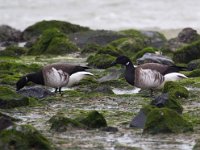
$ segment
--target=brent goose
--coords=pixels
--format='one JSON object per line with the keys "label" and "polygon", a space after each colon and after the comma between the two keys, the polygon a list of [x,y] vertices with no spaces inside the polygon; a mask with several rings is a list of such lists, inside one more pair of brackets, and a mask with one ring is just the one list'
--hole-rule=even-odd
{"label": "brent goose", "polygon": [[65,86],[70,86],[76,83],[77,83],[86,76],[90,75],[94,75],[91,73],[84,70],[89,69],[88,67],[84,66],[72,65],[64,63],[55,63],[57,64],[52,64],[45,66],[40,70],[37,72],[28,74],[20,78],[18,82],[16,84],[16,89],[17,91],[24,87],[29,81],[33,82],[34,83],[51,87],[55,88],[55,93],[56,93],[58,89],[60,94],[61,92],[61,88]]}
{"label": "brent goose", "polygon": [[[152,67],[147,68],[148,64],[146,64],[144,68],[140,67],[141,66],[135,67],[134,67],[131,61],[128,57],[124,56],[120,56],[111,64],[113,65],[120,64],[126,66],[125,73],[125,78],[128,83],[139,88],[144,89],[149,89],[151,90],[151,94],[152,96],[153,89],[158,89],[163,87],[165,82],[168,81],[175,81],[184,78],[188,78],[184,75],[179,73],[174,72],[163,75],[155,68]],[[151,64],[149,65],[151,66]]]}

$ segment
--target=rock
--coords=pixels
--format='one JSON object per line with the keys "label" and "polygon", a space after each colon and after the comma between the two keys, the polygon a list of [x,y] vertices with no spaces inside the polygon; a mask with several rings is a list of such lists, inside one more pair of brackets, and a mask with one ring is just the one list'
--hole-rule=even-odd
{"label": "rock", "polygon": [[186,76],[191,77],[199,77],[200,75],[200,69],[196,69],[192,71]]}
{"label": "rock", "polygon": [[93,110],[95,111],[91,111],[85,115],[81,115],[81,116],[76,118],[75,120],[76,120],[81,123],[88,127],[90,129],[105,127],[107,127],[107,123],[103,115],[98,112],[99,111]]}
{"label": "rock", "polygon": [[82,48],[84,48],[88,45],[94,44],[102,46],[104,46],[115,40],[126,36],[117,32],[106,30],[94,30],[96,31],[92,31],[80,32],[74,33],[69,35],[69,39],[79,47]]}
{"label": "rock", "polygon": [[26,97],[30,97],[39,98],[37,99],[43,98],[54,95],[54,93],[53,93],[48,90],[41,87],[33,86],[35,87],[28,87],[21,89],[18,91],[16,92],[19,94]]}
{"label": "rock", "polygon": [[69,40],[67,36],[63,33],[62,33],[57,29],[48,29],[50,30],[45,30],[41,36],[31,48],[29,49],[28,54],[31,55],[49,54],[56,55],[66,54],[79,51],[78,50],[78,47],[70,41]]}
{"label": "rock", "polygon": [[3,114],[0,112],[0,132],[5,129],[13,125],[14,125],[14,121],[18,120],[7,115]]}
{"label": "rock", "polygon": [[200,148],[200,139],[198,139],[197,138],[196,143],[193,148],[192,150],[199,150]]}
{"label": "rock", "polygon": [[54,116],[48,121],[51,123],[51,130],[53,130],[57,132],[64,132],[68,130],[77,129],[84,129],[87,127],[77,121],[73,119],[65,117],[62,115],[58,114]]}
{"label": "rock", "polygon": [[44,31],[48,29],[52,30],[53,29],[57,29],[62,32],[62,33],[67,34],[73,33],[81,31],[86,31],[91,30],[87,27],[83,27],[75,24],[72,24],[68,22],[54,20],[46,21],[45,20],[43,21],[37,22],[37,23],[26,28],[23,32],[23,39],[27,41],[32,39],[36,39],[38,37],[42,34],[43,34]]}
{"label": "rock", "polygon": [[114,94],[114,93],[111,88],[112,87],[105,85],[101,85],[103,86],[100,86],[94,89],[93,92],[101,93],[106,94]]}
{"label": "rock", "polygon": [[171,93],[171,95],[167,93],[162,93],[162,94],[156,97],[151,103],[151,105],[153,105],[160,108],[164,107],[172,109],[178,113],[180,113],[181,114],[183,110],[183,108],[180,103],[179,99],[174,96]]}
{"label": "rock", "polygon": [[195,59],[197,60],[193,60],[188,63],[188,68],[190,71],[196,69],[200,69],[200,59]]}
{"label": "rock", "polygon": [[185,28],[179,33],[177,38],[179,39],[177,40],[183,43],[190,43],[195,41],[199,39],[199,35],[198,35],[197,31],[191,28]]}
{"label": "rock", "polygon": [[192,124],[183,119],[184,118],[177,113],[177,112],[167,108],[154,108],[148,113],[145,125],[143,132],[146,133],[154,134],[163,133],[181,133],[190,131],[194,131],[193,130]]}
{"label": "rock", "polygon": [[26,53],[27,50],[25,48],[16,46],[10,46],[5,49],[6,50],[0,51],[0,56],[5,56],[18,57]]}
{"label": "rock", "polygon": [[55,148],[51,142],[38,131],[33,127],[29,125],[15,125],[5,130],[2,130],[0,133],[0,149],[4,150],[6,149],[25,150],[31,149],[38,150],[55,150]]}
{"label": "rock", "polygon": [[92,111],[85,113],[81,114],[73,119],[66,117],[62,114],[58,114],[52,117],[49,121],[51,124],[51,129],[56,131],[59,132],[63,132],[68,130],[77,129],[94,129],[98,128],[107,127],[107,123],[105,119],[102,114],[101,114],[97,111]]}
{"label": "rock", "polygon": [[147,116],[147,114],[144,109],[140,109],[139,113],[134,117],[130,123],[130,127],[140,128],[143,129],[144,128]]}
{"label": "rock", "polygon": [[187,44],[191,44],[191,43],[196,41],[199,40],[199,36],[200,37],[197,33],[197,31],[191,28],[184,28],[178,35],[178,37],[170,39],[167,44],[167,46],[168,48],[166,49],[169,49],[174,52],[181,48],[184,48],[182,47],[189,45]]}
{"label": "rock", "polygon": [[7,41],[17,42],[21,41],[21,31],[15,29],[9,26],[5,25],[1,25],[0,28],[0,43],[3,42],[9,42]]}
{"label": "rock", "polygon": [[102,131],[111,132],[115,132],[113,133],[118,132],[118,128],[114,127],[113,127],[107,126],[109,127],[104,127],[103,126]]}
{"label": "rock", "polygon": [[135,60],[136,60],[140,58],[146,53],[154,53],[159,50],[155,49],[157,48],[147,47],[139,51],[135,54]]}
{"label": "rock", "polygon": [[145,53],[141,58],[137,59],[137,64],[152,63],[152,62],[154,63],[158,63],[168,65],[174,65],[174,62],[168,57],[161,55],[150,53]]}
{"label": "rock", "polygon": [[37,100],[35,99],[22,96],[16,93],[10,89],[6,87],[2,86],[0,86],[0,108],[3,109],[16,108],[14,107],[28,106],[28,105],[37,103]]}
{"label": "rock", "polygon": [[120,78],[121,75],[122,77],[124,69],[109,69],[108,72],[110,72],[106,75],[98,79],[98,83],[99,81],[100,83],[109,81],[116,80]]}
{"label": "rock", "polygon": [[176,82],[170,81],[166,82],[165,84],[162,92],[164,93],[168,93],[170,97],[179,98],[188,98],[189,96],[189,91],[184,87],[180,85]]}
{"label": "rock", "polygon": [[146,40],[148,46],[149,46],[160,49],[161,48],[165,46],[167,41],[164,35],[156,31],[142,31],[140,32],[148,38],[148,40]]}
{"label": "rock", "polygon": [[193,60],[198,59],[199,59],[200,55],[200,50],[199,52],[200,46],[200,40],[195,42],[194,42],[188,45],[181,48],[175,52],[174,53],[173,60],[176,62],[183,63],[187,63]]}

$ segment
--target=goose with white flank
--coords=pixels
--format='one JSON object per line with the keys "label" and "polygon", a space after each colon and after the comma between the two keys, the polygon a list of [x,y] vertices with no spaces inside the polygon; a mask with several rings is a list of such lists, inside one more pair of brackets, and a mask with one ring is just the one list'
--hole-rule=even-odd
{"label": "goose with white flank", "polygon": [[55,94],[59,89],[59,93],[61,93],[61,88],[65,86],[71,86],[77,83],[81,80],[86,76],[93,76],[93,74],[84,70],[89,69],[88,67],[84,66],[72,65],[64,63],[54,63],[56,64],[51,64],[44,67],[40,70],[37,72],[31,73],[24,76],[20,78],[16,84],[16,89],[17,91],[24,87],[28,82],[32,82],[38,84],[50,87],[55,88]]}
{"label": "goose with white flank", "polygon": [[[126,66],[125,73],[125,78],[128,83],[139,88],[144,89],[149,89],[151,90],[151,94],[152,96],[153,89],[159,89],[163,87],[166,81],[174,81],[179,80],[184,78],[188,78],[186,76],[180,73],[172,72],[173,73],[168,73],[164,75],[161,75],[167,70],[166,68],[158,67],[156,69],[156,65],[151,63],[144,64],[143,67],[145,68],[142,68],[142,65],[137,66],[139,67],[134,67],[131,61],[128,57],[124,56],[119,56],[112,64],[112,66],[118,64],[120,64]],[[162,73],[158,72],[161,71]],[[158,66],[160,66],[159,63]]]}

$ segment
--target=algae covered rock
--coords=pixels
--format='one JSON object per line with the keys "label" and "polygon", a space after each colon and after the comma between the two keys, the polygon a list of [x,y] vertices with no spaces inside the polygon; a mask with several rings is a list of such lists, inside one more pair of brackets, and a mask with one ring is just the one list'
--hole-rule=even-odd
{"label": "algae covered rock", "polygon": [[16,119],[11,117],[0,112],[0,131],[5,129],[13,125],[14,125],[14,121],[18,120]]}
{"label": "algae covered rock", "polygon": [[21,31],[15,29],[9,26],[5,25],[1,25],[0,28],[0,42],[4,42],[11,41],[19,42],[21,39]]}
{"label": "algae covered rock", "polygon": [[45,137],[41,134],[33,127],[29,125],[14,125],[8,129],[2,130],[0,133],[0,149],[4,150],[6,149],[25,150],[31,149],[38,150],[53,150],[55,149],[51,142]]}
{"label": "algae covered rock", "polygon": [[176,82],[171,81],[167,81],[169,82],[166,82],[163,89],[163,93],[169,93],[169,95],[173,97],[174,96],[176,98],[180,98],[180,97],[184,98],[188,98],[189,94],[189,91],[187,89]]}
{"label": "algae covered rock", "polygon": [[60,32],[58,29],[54,28],[55,29],[50,29],[45,31],[32,47],[29,49],[28,54],[31,55],[49,54],[56,55],[66,54],[78,51],[78,49],[75,44],[74,44],[69,40],[65,34]]}
{"label": "algae covered rock", "polygon": [[146,133],[156,134],[159,133],[181,133],[190,131],[194,131],[193,130],[192,124],[183,119],[183,117],[181,116],[176,112],[170,109],[166,108],[154,108],[148,113],[145,125],[143,132]]}
{"label": "algae covered rock", "polygon": [[54,130],[58,132],[66,132],[64,131],[70,130],[76,128],[80,129],[85,128],[87,128],[84,125],[77,121],[73,119],[66,117],[63,116],[65,115],[58,114],[54,116],[48,121],[51,123],[51,130]]}
{"label": "algae covered rock", "polygon": [[74,119],[66,117],[62,114],[58,114],[52,117],[49,121],[51,124],[51,129],[56,131],[58,132],[62,132],[73,129],[92,129],[96,128],[107,127],[107,123],[103,115],[101,114],[97,111],[91,111],[82,114],[74,118]]}
{"label": "algae covered rock", "polygon": [[47,21],[46,20],[38,22],[35,24],[30,26],[23,31],[23,39],[28,40],[32,39],[30,38],[35,38],[42,34],[45,30],[50,29],[51,29],[55,28],[59,30],[63,33],[67,34],[81,31],[87,31],[90,29],[87,27],[83,27],[78,25],[72,24],[68,22],[61,21],[55,20],[51,20]]}
{"label": "algae covered rock", "polygon": [[27,51],[27,49],[22,47],[14,46],[10,46],[5,49],[6,50],[0,51],[0,56],[5,56],[18,57],[26,53]]}
{"label": "algae covered rock", "polygon": [[69,34],[69,39],[74,43],[80,48],[84,48],[88,46],[86,45],[94,45],[105,46],[111,42],[124,37],[128,37],[127,36],[119,32],[117,32],[106,30],[94,30],[90,31],[80,32]]}
{"label": "algae covered rock", "polygon": [[158,50],[155,48],[151,47],[147,47],[141,50],[135,54],[135,60],[136,60],[141,57],[146,53],[154,53]]}
{"label": "algae covered rock", "polygon": [[92,111],[88,113],[85,115],[79,116],[81,117],[79,117],[75,119],[89,128],[97,128],[106,127],[107,125],[107,123],[103,115],[98,112],[99,111],[93,110],[95,111]]}
{"label": "algae covered rock", "polygon": [[200,58],[200,40],[199,40],[197,41],[196,41],[188,45],[181,48],[175,52],[174,53],[173,60],[176,62],[183,63],[187,63],[193,60]]}
{"label": "algae covered rock", "polygon": [[192,150],[199,150],[200,148],[200,139],[198,139],[197,141],[196,139],[196,144],[194,146]]}
{"label": "algae covered rock", "polygon": [[18,107],[30,105],[37,103],[37,100],[35,99],[22,96],[16,93],[7,87],[3,86],[0,86],[0,108],[5,109]]}
{"label": "algae covered rock", "polygon": [[157,107],[162,108],[160,107],[165,107],[173,110],[181,114],[183,110],[183,107],[182,107],[179,99],[178,99],[174,96],[167,93],[162,93],[162,94],[156,97],[151,103],[151,104],[156,106]]}
{"label": "algae covered rock", "polygon": [[116,57],[123,53],[120,50],[116,49],[112,46],[110,45],[108,45],[104,47],[100,47],[96,53],[97,54],[91,55],[87,58],[88,65],[96,68],[103,69],[110,67],[111,67],[111,63],[116,59]]}
{"label": "algae covered rock", "polygon": [[200,69],[200,59],[195,59],[197,60],[193,60],[188,63],[188,68],[189,70]]}

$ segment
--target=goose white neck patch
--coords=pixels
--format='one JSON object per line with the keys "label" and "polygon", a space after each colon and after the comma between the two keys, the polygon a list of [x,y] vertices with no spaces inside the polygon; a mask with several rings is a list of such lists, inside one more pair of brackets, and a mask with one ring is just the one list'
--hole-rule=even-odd
{"label": "goose white neck patch", "polygon": [[127,66],[131,63],[129,62],[127,62],[126,65]]}

